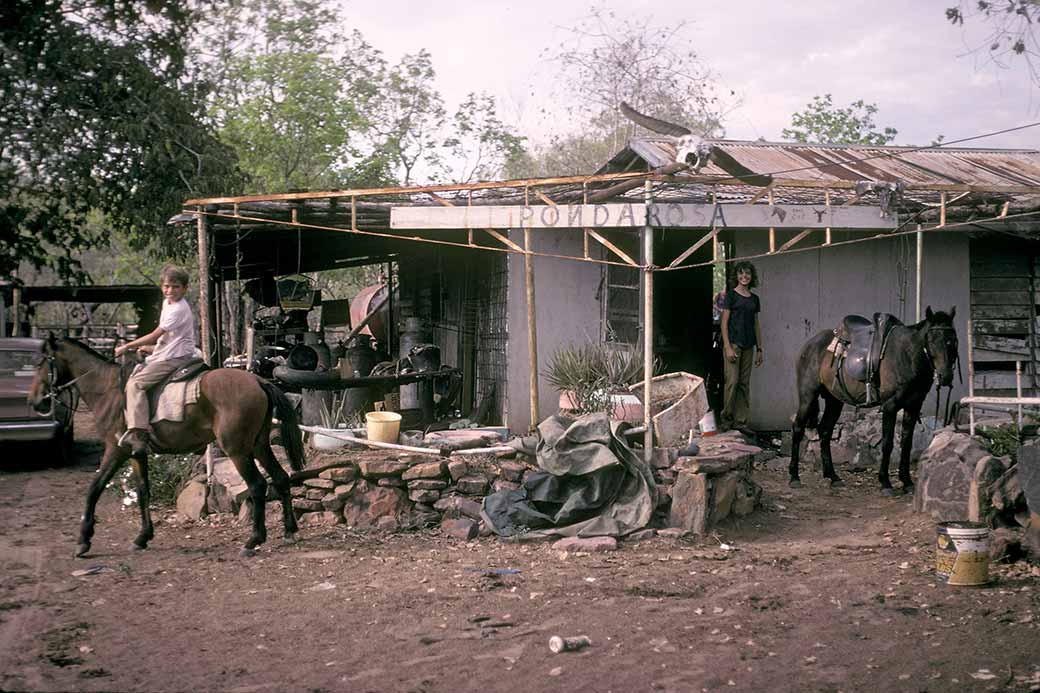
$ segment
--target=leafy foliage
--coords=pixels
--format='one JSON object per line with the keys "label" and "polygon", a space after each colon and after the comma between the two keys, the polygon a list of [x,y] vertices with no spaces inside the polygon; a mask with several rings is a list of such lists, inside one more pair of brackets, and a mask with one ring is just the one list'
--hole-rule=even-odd
{"label": "leafy foliage", "polygon": [[516,134],[498,118],[495,100],[487,94],[470,93],[453,116],[452,123],[453,130],[443,144],[450,149],[455,165],[456,175],[452,176],[455,182],[466,182],[495,179],[508,171],[515,169],[525,156],[524,138]]}
{"label": "leafy foliage", "polygon": [[370,124],[366,116],[376,91],[368,65],[381,59],[356,31],[340,37],[335,30],[341,25],[337,13],[325,3],[306,0],[285,3],[272,0],[236,0],[213,14],[200,33],[199,42],[213,41],[218,47],[214,57],[201,59],[198,68],[216,88],[211,110],[223,138],[234,148],[250,178],[249,189],[254,192],[274,192],[311,189],[333,189],[349,185],[382,185],[390,182],[383,162],[361,153]]}
{"label": "leafy foliage", "polygon": [[558,67],[557,90],[552,101],[563,106],[570,128],[553,134],[549,142],[528,157],[518,172],[522,175],[555,175],[588,173],[600,167],[634,134],[636,126],[619,113],[618,105],[622,101],[664,120],[683,124],[698,134],[713,136],[722,135],[721,119],[725,106],[717,94],[713,76],[685,35],[689,21],[656,26],[650,17],[626,16],[594,6],[588,15],[567,30],[567,38],[556,48],[545,51],[543,57]]}
{"label": "leafy foliage", "polygon": [[[82,277],[77,255],[86,249],[105,245],[109,229],[123,232],[135,248],[159,237],[167,255],[190,255],[192,242],[166,232],[165,223],[188,195],[235,189],[235,156],[203,123],[197,93],[184,78],[184,45],[196,15],[187,2],[164,0],[144,3],[98,0],[55,2],[11,0],[0,9],[2,59],[0,63],[0,237],[0,276],[9,275],[22,261],[56,270],[63,278]],[[103,225],[87,224],[94,214],[102,215]]]}
{"label": "leafy foliage", "polygon": [[[148,463],[150,499],[152,505],[169,507],[176,504],[177,497],[196,472],[197,455],[174,455],[152,455]],[[128,506],[137,502],[137,483],[132,466],[128,465],[121,474],[108,485],[122,500],[123,504]]]}
{"label": "leafy foliage", "polygon": [[977,0],[972,3],[962,2],[945,10],[946,19],[955,26],[963,26],[967,20],[988,24],[989,32],[984,42],[976,47],[976,51],[987,50],[992,63],[999,68],[1007,68],[1015,58],[1024,60],[1034,85],[1040,86],[1040,66],[1036,63],[1040,50],[1040,44],[1035,33],[1035,28],[1040,20],[1040,4],[1035,0]]}
{"label": "leafy foliage", "polygon": [[835,107],[831,93],[823,96],[814,96],[812,102],[806,106],[806,110],[792,115],[792,127],[782,130],[782,137],[797,142],[827,144],[857,144],[881,146],[889,143],[897,136],[897,129],[886,126],[881,132],[877,131],[873,119],[878,110],[877,105],[866,103],[862,100],[855,101],[846,107]]}
{"label": "leafy foliage", "polygon": [[346,21],[338,7],[328,0],[236,0],[214,15],[202,32],[200,51],[207,42],[219,45],[214,55],[200,60],[199,69],[218,87],[213,105],[220,132],[235,149],[251,178],[250,189],[259,192],[414,184],[424,179],[496,177],[523,143],[497,116],[493,98],[471,94],[451,118],[436,85],[436,74],[428,51],[406,54],[393,65],[357,31],[343,32]]}
{"label": "leafy foliage", "polygon": [[1009,423],[998,426],[988,427],[981,427],[977,428],[979,435],[987,440],[992,454],[999,457],[1010,456],[1012,462],[1016,462],[1017,451],[1021,443],[1021,437],[1017,426],[1013,423]]}

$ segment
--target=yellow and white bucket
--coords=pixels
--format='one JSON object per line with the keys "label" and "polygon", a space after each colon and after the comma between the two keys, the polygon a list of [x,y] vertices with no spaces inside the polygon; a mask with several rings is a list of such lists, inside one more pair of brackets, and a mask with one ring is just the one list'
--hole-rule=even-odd
{"label": "yellow and white bucket", "polygon": [[950,585],[986,585],[989,581],[989,557],[988,548],[989,528],[981,523],[961,521],[939,523],[937,530],[936,561],[936,574]]}

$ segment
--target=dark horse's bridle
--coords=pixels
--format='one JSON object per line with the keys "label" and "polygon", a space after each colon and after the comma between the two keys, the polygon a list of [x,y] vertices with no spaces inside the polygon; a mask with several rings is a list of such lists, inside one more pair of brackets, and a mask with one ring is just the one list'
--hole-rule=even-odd
{"label": "dark horse's bridle", "polygon": [[[956,340],[956,332],[954,327],[950,326],[930,326],[926,332],[926,337],[924,341],[924,352],[933,371],[933,375],[936,386],[936,410],[935,417],[937,421],[941,397],[941,384],[939,380],[938,368],[936,367],[935,360],[929,348],[928,334],[934,331],[941,332],[953,332]],[[944,426],[949,424],[951,419],[950,402],[953,384],[948,386],[946,405],[944,409]],[[959,350],[954,352],[953,357],[953,361],[957,366],[957,370],[959,382],[963,385],[963,378],[960,365]]]}

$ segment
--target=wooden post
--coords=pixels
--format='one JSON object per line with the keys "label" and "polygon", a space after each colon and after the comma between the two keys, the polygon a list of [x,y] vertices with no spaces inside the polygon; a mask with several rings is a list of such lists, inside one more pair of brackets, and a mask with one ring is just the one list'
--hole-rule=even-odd
{"label": "wooden post", "polygon": [[395,324],[393,294],[394,294],[393,265],[393,260],[387,262],[387,306],[388,304],[386,327],[386,352],[392,354],[397,353],[393,341],[393,325]]}
{"label": "wooden post", "polygon": [[[539,422],[538,405],[538,367],[534,272],[530,228],[526,224],[523,228],[524,233],[525,287],[528,321],[529,373],[529,393],[530,419],[529,430],[534,431]],[[529,187],[524,187],[524,198],[525,206],[529,206]]]}
{"label": "wooden post", "polygon": [[16,280],[12,286],[12,303],[11,308],[12,324],[11,337],[20,337],[20,308],[22,292],[20,286],[17,282],[18,273],[15,269],[11,274],[12,278]]}
{"label": "wooden post", "polygon": [[530,229],[524,226],[524,250],[526,303],[528,324],[529,385],[530,407],[530,424],[529,428],[533,431],[539,422],[538,407],[538,373],[537,340],[533,260],[531,253],[531,244]]}
{"label": "wooden post", "polygon": [[[653,262],[653,227],[647,223],[643,228],[643,248],[642,269],[644,290],[643,321],[644,375],[643,394],[644,460],[649,466],[653,455],[653,434],[651,416],[653,361],[654,357],[653,350],[654,325],[653,314],[653,274],[651,269]],[[652,202],[651,183],[648,179],[644,184],[644,201],[648,210]]]}
{"label": "wooden post", "polygon": [[[770,226],[769,231],[769,253],[775,253],[776,250],[775,227]],[[774,198],[772,188],[770,188],[768,194],[768,203],[771,208],[774,204]]]}
{"label": "wooden post", "polygon": [[1022,366],[1020,359],[1016,359],[1015,363],[1016,367],[1016,396],[1019,401],[1017,408],[1016,430],[1021,433],[1022,419],[1022,406],[1021,402],[1022,396],[1022,386],[1021,382]]}
{"label": "wooden post", "polygon": [[716,191],[713,188],[712,193],[712,201],[715,206],[713,210],[712,225],[712,261],[717,263],[719,259],[718,232],[717,226],[718,210]]}
{"label": "wooden post", "polygon": [[221,281],[214,282],[212,295],[215,308],[213,321],[215,340],[213,347],[214,366],[218,367],[222,366],[225,355],[224,353],[223,342],[225,330],[224,310],[225,300],[225,286],[221,271]]}
{"label": "wooden post", "polygon": [[[829,218],[831,202],[829,189],[825,189],[825,205],[827,208],[828,216],[828,220]],[[832,240],[831,235],[831,227],[827,225],[825,232],[825,245],[830,245]]]}
{"label": "wooden post", "polygon": [[915,322],[920,322],[922,318],[922,278],[923,256],[923,233],[921,225],[918,223],[916,235],[916,261],[915,294],[916,298],[915,313]]}
{"label": "wooden post", "polygon": [[[974,372],[973,349],[973,324],[970,317],[967,322],[967,347],[968,363],[967,365],[969,378],[968,387],[969,397],[974,397]],[[971,436],[975,436],[975,427],[974,404],[969,403],[969,432]]]}
{"label": "wooden post", "polygon": [[203,206],[197,206],[197,234],[199,273],[199,309],[201,342],[200,346],[203,353],[203,360],[212,366],[211,328],[210,319],[210,291],[209,236],[206,218],[203,213]]}

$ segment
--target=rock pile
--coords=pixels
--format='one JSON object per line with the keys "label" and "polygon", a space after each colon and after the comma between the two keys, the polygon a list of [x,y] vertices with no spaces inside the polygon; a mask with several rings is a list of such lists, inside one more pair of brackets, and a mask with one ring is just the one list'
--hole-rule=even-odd
{"label": "rock pile", "polygon": [[697,456],[677,457],[678,448],[656,448],[653,456],[654,478],[658,485],[659,503],[654,525],[673,527],[697,534],[706,534],[728,517],[749,515],[758,506],[762,490],[752,479],[752,469],[757,457],[767,455],[761,448],[749,444],[736,430],[700,440],[700,450]]}
{"label": "rock pile", "polygon": [[[932,442],[920,460],[918,488],[914,500],[915,511],[928,513],[939,521],[967,520],[984,523],[991,527],[1029,526],[1028,508],[1019,477],[1019,465],[1009,456],[992,456],[985,439],[947,428],[937,432]],[[1039,449],[1035,446],[1035,437],[1018,449],[1018,460],[1037,458]]]}
{"label": "rock pile", "polygon": [[[859,471],[878,468],[881,459],[882,419],[881,411],[877,408],[860,410],[846,406],[835,428],[831,442],[832,461],[836,464],[846,464],[850,470]],[[937,420],[931,416],[922,416],[920,422],[915,426],[910,462],[916,462],[927,448],[937,428]],[[818,433],[814,430],[807,430],[802,449],[802,462],[818,471],[820,467]],[[893,459],[898,461],[903,413],[899,411],[895,426]],[[791,435],[789,430],[782,435],[781,454],[790,457]]]}

